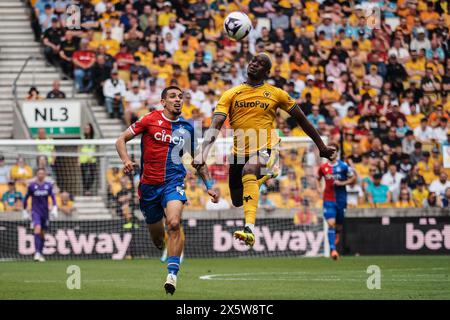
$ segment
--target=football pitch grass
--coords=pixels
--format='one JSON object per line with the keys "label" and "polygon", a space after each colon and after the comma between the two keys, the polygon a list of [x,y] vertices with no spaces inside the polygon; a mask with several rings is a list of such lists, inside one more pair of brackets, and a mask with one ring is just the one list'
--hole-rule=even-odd
{"label": "football pitch grass", "polygon": [[[343,257],[338,261],[333,261],[327,258],[236,258],[186,259],[182,264],[178,279],[177,290],[173,296],[167,295],[162,287],[166,276],[166,264],[156,259],[142,259],[117,261],[107,260],[73,260],[51,261],[40,263],[28,261],[12,262],[0,262],[0,299],[148,299],[167,300],[178,299],[261,300],[284,299],[308,300],[313,299],[450,299],[450,256],[361,256],[359,257]],[[69,276],[66,272],[69,265],[77,265],[81,271],[81,289],[69,290],[66,285]],[[370,265],[379,266],[381,275],[381,289],[368,290],[367,281],[372,274],[367,271]]]}

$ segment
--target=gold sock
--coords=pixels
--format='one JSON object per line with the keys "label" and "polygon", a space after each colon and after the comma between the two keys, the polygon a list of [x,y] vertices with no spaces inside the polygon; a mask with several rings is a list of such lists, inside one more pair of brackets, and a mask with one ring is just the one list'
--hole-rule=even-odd
{"label": "gold sock", "polygon": [[242,177],[243,187],[243,201],[245,221],[246,224],[255,224],[256,218],[256,211],[258,206],[259,196],[259,187],[256,176],[253,174],[247,174]]}
{"label": "gold sock", "polygon": [[270,179],[272,177],[268,175],[266,175],[261,178],[257,180],[258,186],[261,187],[263,183]]}

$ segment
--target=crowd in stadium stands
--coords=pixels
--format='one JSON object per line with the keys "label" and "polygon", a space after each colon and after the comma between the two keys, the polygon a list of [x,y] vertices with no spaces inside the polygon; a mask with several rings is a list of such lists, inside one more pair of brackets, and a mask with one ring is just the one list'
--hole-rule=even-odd
{"label": "crowd in stadium stands", "polygon": [[[342,158],[354,168],[358,176],[358,182],[348,187],[350,207],[448,207],[450,195],[449,168],[443,168],[443,147],[450,144],[450,100],[449,9],[447,1],[399,0],[394,1],[264,0],[172,0],[89,0],[79,0],[81,29],[66,28],[76,15],[68,15],[65,10],[68,0],[30,0],[35,12],[32,25],[37,39],[42,41],[48,63],[59,65],[66,76],[74,79],[77,91],[94,93],[111,117],[118,117],[128,125],[147,112],[161,108],[159,102],[161,89],[168,85],[178,85],[185,91],[183,113],[184,118],[203,121],[204,129],[209,126],[216,102],[223,91],[246,80],[246,64],[255,53],[268,52],[274,62],[269,82],[284,89],[294,98],[320,133],[341,145]],[[267,182],[262,191],[261,206],[269,211],[274,207],[320,207],[321,202],[315,167],[320,160],[311,148],[288,149],[281,154],[281,176]],[[223,35],[223,20],[230,11],[244,11],[250,16],[254,28],[244,41],[234,42]],[[119,201],[122,212],[129,203],[126,190],[131,182],[125,180],[116,167],[108,176],[111,193]],[[188,207],[195,209],[207,206],[199,180],[190,173],[187,180]],[[279,136],[305,136],[288,114],[280,113],[276,120]],[[228,199],[226,166],[217,165],[210,168],[224,199]],[[31,99],[39,99],[39,93],[35,90],[29,94]]]}

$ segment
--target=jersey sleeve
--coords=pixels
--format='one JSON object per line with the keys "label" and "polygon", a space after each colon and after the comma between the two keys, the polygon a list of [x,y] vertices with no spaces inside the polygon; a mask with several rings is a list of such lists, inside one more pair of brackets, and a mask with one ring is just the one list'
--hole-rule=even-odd
{"label": "jersey sleeve", "polygon": [[283,90],[279,90],[278,99],[278,107],[287,112],[291,111],[296,104],[294,99],[290,97],[288,93],[287,92]]}
{"label": "jersey sleeve", "polygon": [[352,167],[346,163],[344,163],[345,168],[347,175],[348,178],[352,178],[354,175],[354,171]]}
{"label": "jersey sleeve", "polygon": [[133,124],[129,126],[128,130],[134,135],[138,135],[147,131],[148,125],[150,121],[150,114],[152,113],[146,114],[148,115],[143,116],[134,123]]}
{"label": "jersey sleeve", "polygon": [[216,107],[214,111],[214,114],[221,114],[227,116],[230,110],[232,102],[233,92],[232,90],[226,90],[222,95],[218,102]]}

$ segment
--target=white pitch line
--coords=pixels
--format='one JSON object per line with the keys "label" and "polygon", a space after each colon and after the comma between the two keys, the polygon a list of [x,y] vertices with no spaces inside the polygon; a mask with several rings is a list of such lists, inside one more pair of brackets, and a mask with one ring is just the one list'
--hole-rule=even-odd
{"label": "white pitch line", "polygon": [[[334,275],[325,275],[321,277],[312,278],[310,277],[304,277],[309,274],[305,272],[263,272],[261,273],[242,273],[220,274],[204,275],[199,277],[200,280],[227,281],[317,281],[328,282],[349,281],[356,282],[365,281],[367,277],[343,279],[338,277]],[[385,281],[396,282],[448,282],[448,279],[412,279],[406,276],[392,276],[384,277]],[[255,276],[262,275],[282,275],[294,275],[289,278],[284,277],[276,278],[255,278]],[[302,277],[294,276],[295,275],[304,275]]]}

